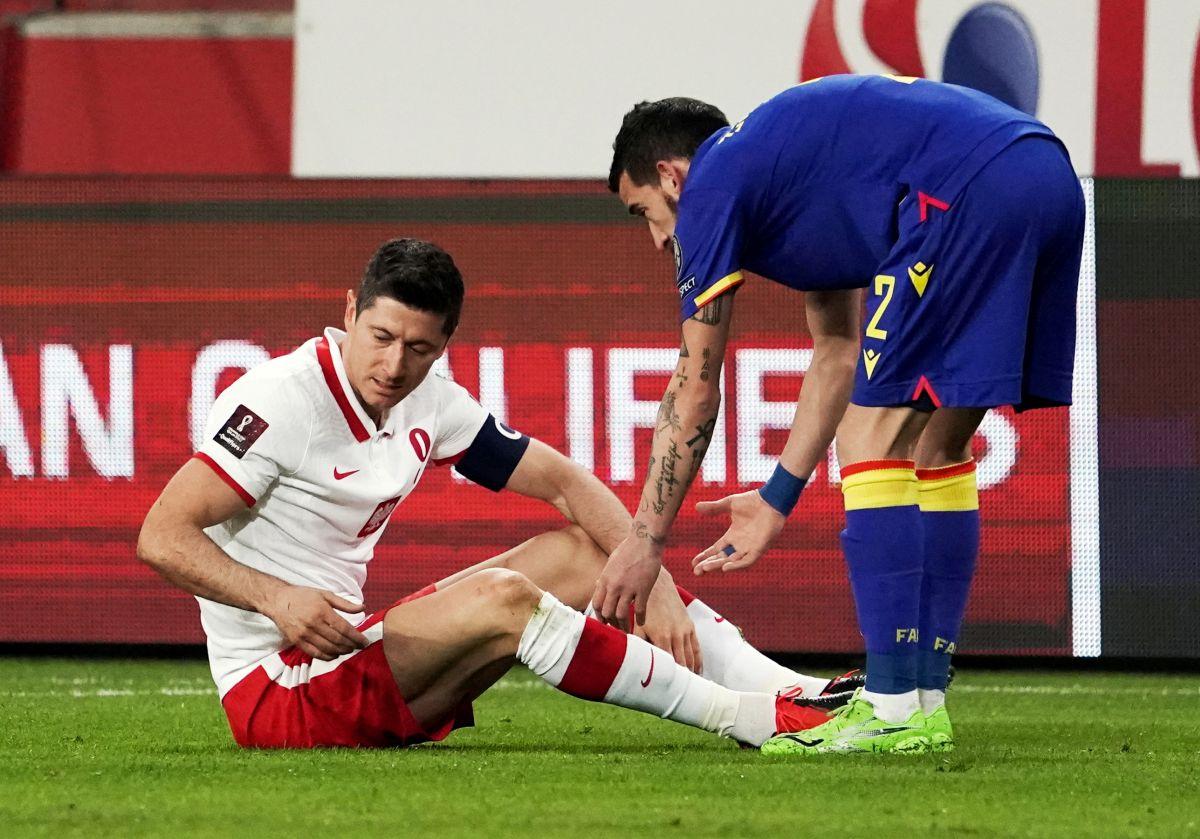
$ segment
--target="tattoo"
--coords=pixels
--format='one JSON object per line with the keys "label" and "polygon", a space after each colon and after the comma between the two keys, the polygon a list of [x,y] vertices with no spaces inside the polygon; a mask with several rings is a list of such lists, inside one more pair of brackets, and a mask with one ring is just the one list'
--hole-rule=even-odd
{"label": "tattoo", "polygon": [[687,441],[688,448],[699,448],[701,453],[706,450],[711,441],[712,436],[715,430],[716,418],[714,417],[700,425],[695,427],[697,434]]}
{"label": "tattoo", "polygon": [[662,459],[658,476],[655,482],[657,497],[652,506],[656,514],[661,514],[665,509],[667,499],[673,495],[680,482],[676,476],[676,468],[680,455],[676,443],[672,440],[666,453]]}
{"label": "tattoo", "polygon": [[713,325],[717,324],[722,320],[725,313],[727,299],[724,295],[717,298],[698,310],[691,319],[707,325]]}
{"label": "tattoo", "polygon": [[694,481],[697,475],[700,470],[705,452],[703,451],[693,451],[691,455],[691,460],[689,470],[688,481],[689,485]]}
{"label": "tattoo", "polygon": [[656,537],[650,533],[648,527],[644,523],[638,522],[634,525],[633,535],[637,538],[647,540],[656,545],[666,545],[666,537]]}
{"label": "tattoo", "polygon": [[688,348],[686,344],[686,339],[681,340],[681,346],[679,352],[679,358],[689,358],[690,354]]}
{"label": "tattoo", "polygon": [[707,346],[703,350],[703,361],[701,371],[699,375],[701,380],[705,382],[709,380],[710,375],[709,371],[711,350]]}
{"label": "tattoo", "polygon": [[657,431],[661,432],[667,429],[679,430],[681,426],[680,419],[676,410],[676,400],[677,396],[675,390],[668,390],[663,397],[657,417],[656,427]]}

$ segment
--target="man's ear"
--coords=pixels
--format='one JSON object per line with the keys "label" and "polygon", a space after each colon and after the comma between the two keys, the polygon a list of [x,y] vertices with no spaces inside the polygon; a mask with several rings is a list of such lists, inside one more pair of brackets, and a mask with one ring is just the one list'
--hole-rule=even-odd
{"label": "man's ear", "polygon": [[344,315],[344,324],[346,332],[350,332],[354,323],[356,315],[357,296],[353,289],[348,289],[346,296],[346,307]]}
{"label": "man's ear", "polygon": [[690,161],[679,158],[674,158],[670,160],[661,160],[657,162],[656,167],[660,180],[660,186],[667,195],[674,200],[678,201],[684,185],[690,166]]}

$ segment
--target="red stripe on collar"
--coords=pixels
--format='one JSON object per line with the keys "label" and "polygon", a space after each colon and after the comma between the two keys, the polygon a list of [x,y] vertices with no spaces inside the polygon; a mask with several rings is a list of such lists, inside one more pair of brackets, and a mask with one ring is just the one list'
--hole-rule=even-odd
{"label": "red stripe on collar", "polygon": [[364,442],[370,439],[370,434],[356,414],[338,377],[332,357],[329,341],[325,337],[321,337],[316,343],[316,352],[323,376],[330,391],[342,412],[353,435],[358,442]]}

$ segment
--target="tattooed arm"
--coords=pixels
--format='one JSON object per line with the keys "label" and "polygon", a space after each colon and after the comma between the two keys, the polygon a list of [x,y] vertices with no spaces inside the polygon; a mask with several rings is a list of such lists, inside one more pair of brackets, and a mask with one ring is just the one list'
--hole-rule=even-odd
{"label": "tattooed arm", "polygon": [[[810,291],[805,294],[807,321],[814,343],[812,361],[805,375],[789,437],[778,461],[792,475],[803,477],[811,475],[818,462],[824,459],[852,392],[859,347],[861,291]],[[724,572],[749,567],[765,554],[785,526],[786,516],[765,501],[757,489],[696,505],[699,513],[727,517],[731,523],[722,537],[694,557],[692,562],[695,573]]]}
{"label": "tattooed arm", "polygon": [[630,534],[614,551],[596,587],[593,603],[601,618],[624,626],[632,602],[638,623],[643,623],[647,596],[661,565],[663,549],[683,499],[701,464],[712,437],[721,400],[719,382],[733,307],[733,292],[719,296],[684,323],[678,364],[662,400],[656,422],[648,472]]}

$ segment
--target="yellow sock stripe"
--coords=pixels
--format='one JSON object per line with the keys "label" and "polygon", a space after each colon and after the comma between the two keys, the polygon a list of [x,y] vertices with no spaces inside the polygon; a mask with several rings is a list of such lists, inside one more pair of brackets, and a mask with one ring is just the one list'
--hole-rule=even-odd
{"label": "yellow sock stripe", "polygon": [[843,478],[842,487],[845,510],[871,509],[888,507],[918,505],[917,481],[914,468],[885,468],[859,472]]}
{"label": "yellow sock stripe", "polygon": [[932,512],[973,511],[979,509],[979,502],[976,475],[975,470],[963,474],[959,474],[944,478],[926,477],[927,472],[918,480],[919,492],[919,504],[922,511]]}

